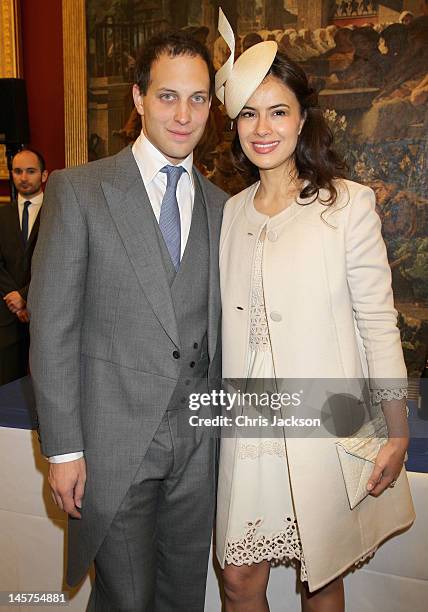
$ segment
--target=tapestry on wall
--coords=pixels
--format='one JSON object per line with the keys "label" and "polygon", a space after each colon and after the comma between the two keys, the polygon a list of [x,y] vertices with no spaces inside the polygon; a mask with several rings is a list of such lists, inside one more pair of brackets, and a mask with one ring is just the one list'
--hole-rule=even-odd
{"label": "tapestry on wall", "polygon": [[[87,0],[88,51],[89,157],[93,159],[116,153],[138,135],[141,126],[139,117],[133,109],[131,90],[136,55],[141,44],[153,34],[172,27],[185,29],[210,47],[216,69],[223,65],[228,53],[225,43],[217,34],[218,8],[220,4],[237,34],[237,54],[261,40],[277,40],[280,49],[302,65],[319,93],[319,98],[336,140],[336,145],[348,162],[350,178],[370,186],[375,191],[390,263],[406,362],[411,376],[420,376],[427,358],[428,316],[428,265],[426,156],[427,152],[428,44],[428,19],[425,2],[412,2],[413,12],[407,11],[407,2],[342,1],[266,0],[151,0]],[[233,132],[221,106],[214,99],[209,122],[204,138],[195,152],[196,165],[214,182],[232,195],[246,186],[245,179],[235,171],[229,152]]]}

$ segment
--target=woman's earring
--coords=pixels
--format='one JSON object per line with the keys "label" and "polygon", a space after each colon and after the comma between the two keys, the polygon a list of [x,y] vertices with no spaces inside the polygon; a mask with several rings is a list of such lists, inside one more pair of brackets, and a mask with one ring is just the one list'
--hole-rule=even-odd
{"label": "woman's earring", "polygon": [[233,131],[234,126],[234,122],[235,121],[231,120],[230,127],[230,131]]}

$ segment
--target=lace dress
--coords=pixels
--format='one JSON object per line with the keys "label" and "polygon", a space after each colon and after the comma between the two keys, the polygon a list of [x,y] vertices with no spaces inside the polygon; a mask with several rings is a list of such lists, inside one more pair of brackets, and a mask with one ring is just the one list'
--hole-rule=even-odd
{"label": "lace dress", "polygon": [[[229,517],[230,524],[228,540],[226,544],[226,563],[237,565],[249,564],[265,560],[278,562],[287,561],[293,564],[300,562],[300,580],[307,580],[305,564],[294,510],[289,478],[285,438],[263,438],[239,439],[238,458],[239,467],[238,476],[234,481],[235,497],[240,500],[239,507],[232,507]],[[262,274],[263,236],[257,245],[254,267],[253,287],[251,302],[249,348],[247,371],[247,378],[275,379],[268,327],[265,310]],[[247,516],[242,515],[242,508],[248,508]],[[275,481],[275,488],[270,484]]]}
{"label": "lace dress", "polygon": [[[239,504],[233,503],[230,510],[228,535],[225,552],[225,560],[227,564],[239,565],[256,563],[266,560],[276,564],[283,563],[300,564],[300,580],[307,581],[306,566],[295,513],[288,469],[286,442],[283,437],[277,438],[263,438],[239,439],[237,469],[234,480],[234,499],[239,500]],[[262,271],[264,232],[257,244],[254,263],[250,315],[249,350],[247,364],[247,378],[256,379],[273,380],[275,376],[264,298]],[[382,389],[372,392],[372,402],[377,403],[407,397],[407,389],[398,389],[392,390]],[[356,567],[362,563],[376,551],[376,547],[357,562]]]}

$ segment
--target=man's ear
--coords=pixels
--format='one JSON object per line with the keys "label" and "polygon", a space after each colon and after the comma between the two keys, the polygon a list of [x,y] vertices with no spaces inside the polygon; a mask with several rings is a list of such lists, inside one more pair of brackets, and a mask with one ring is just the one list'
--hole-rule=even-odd
{"label": "man's ear", "polygon": [[44,170],[42,173],[41,178],[41,182],[44,183],[47,181],[48,175],[49,174],[47,170]]}
{"label": "man's ear", "polygon": [[142,116],[144,115],[143,96],[138,85],[134,83],[132,91],[134,103],[136,109],[138,113]]}

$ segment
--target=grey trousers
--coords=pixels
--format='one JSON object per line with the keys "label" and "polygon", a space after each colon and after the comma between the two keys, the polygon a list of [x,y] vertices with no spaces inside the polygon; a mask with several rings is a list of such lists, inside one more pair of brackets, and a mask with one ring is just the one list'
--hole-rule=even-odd
{"label": "grey trousers", "polygon": [[215,503],[215,440],[198,428],[194,428],[191,437],[180,437],[177,427],[180,411],[166,412],[136,476],[115,517],[107,535],[95,558],[96,578],[87,610],[93,612],[203,612],[207,570]]}

